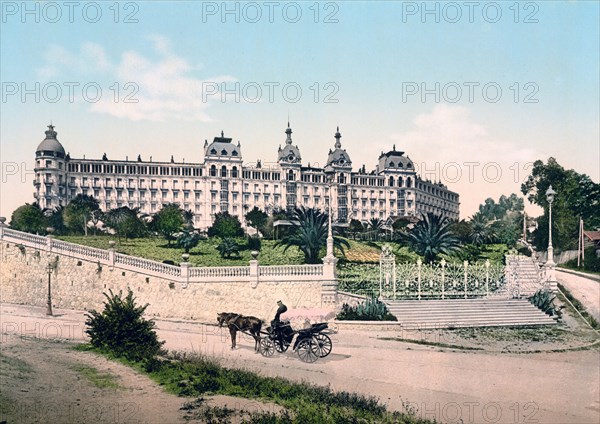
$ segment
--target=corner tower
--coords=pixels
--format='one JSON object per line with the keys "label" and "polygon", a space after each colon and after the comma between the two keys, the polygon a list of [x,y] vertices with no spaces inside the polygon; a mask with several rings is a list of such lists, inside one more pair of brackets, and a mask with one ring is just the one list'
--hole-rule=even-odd
{"label": "corner tower", "polygon": [[36,150],[36,158],[34,187],[35,187],[34,197],[42,209],[52,209],[59,206],[66,206],[67,202],[67,194],[66,190],[68,158],[62,145],[57,138],[57,133],[54,129],[54,125],[50,124],[45,132],[46,137],[38,146]]}

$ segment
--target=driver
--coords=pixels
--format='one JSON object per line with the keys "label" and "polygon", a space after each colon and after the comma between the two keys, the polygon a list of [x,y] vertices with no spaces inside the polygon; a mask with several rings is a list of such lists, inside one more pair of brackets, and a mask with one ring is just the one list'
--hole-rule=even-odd
{"label": "driver", "polygon": [[282,332],[278,329],[280,322],[280,315],[286,312],[287,308],[281,300],[277,301],[278,308],[275,315],[274,319],[271,323],[271,327],[272,331],[275,331],[277,337],[277,341],[281,347],[283,344],[283,337]]}

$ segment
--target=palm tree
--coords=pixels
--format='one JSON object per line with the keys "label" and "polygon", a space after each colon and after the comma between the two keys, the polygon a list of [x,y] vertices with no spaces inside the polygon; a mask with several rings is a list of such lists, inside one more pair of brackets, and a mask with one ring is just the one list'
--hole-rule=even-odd
{"label": "palm tree", "polygon": [[485,217],[481,212],[477,212],[471,217],[470,222],[472,229],[470,235],[471,242],[476,245],[480,246],[487,243],[492,242],[495,238],[495,234],[494,230],[492,226],[492,222]]}
{"label": "palm tree", "polygon": [[[317,209],[301,207],[295,209],[291,220],[293,228],[290,236],[277,242],[276,246],[284,245],[286,250],[292,246],[298,247],[304,254],[306,263],[316,264],[320,262],[319,253],[322,248],[326,246],[328,234],[328,215]],[[334,237],[334,247],[339,249],[344,254],[344,248],[350,248],[349,244],[346,240],[339,237]]]}
{"label": "palm tree", "polygon": [[182,213],[183,218],[185,223],[185,227],[189,230],[193,230],[193,224],[194,214],[195,213],[190,210],[184,210]]}
{"label": "palm tree", "polygon": [[384,226],[384,221],[379,218],[371,218],[368,222],[368,227],[371,232],[371,233],[375,235],[376,240],[379,240],[379,235],[382,230],[383,224]]}
{"label": "palm tree", "polygon": [[450,254],[459,249],[459,240],[451,233],[451,226],[452,222],[445,217],[441,217],[430,212],[423,216],[422,218],[408,234],[407,239],[408,243],[412,250],[424,257],[425,262],[429,263],[436,260],[440,253]]}

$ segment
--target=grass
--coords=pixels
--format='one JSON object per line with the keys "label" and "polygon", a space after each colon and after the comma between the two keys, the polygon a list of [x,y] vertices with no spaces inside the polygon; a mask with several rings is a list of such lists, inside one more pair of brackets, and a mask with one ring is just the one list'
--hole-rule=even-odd
{"label": "grass", "polygon": [[101,373],[95,368],[86,365],[78,364],[72,368],[84,377],[95,386],[102,389],[116,389],[120,388],[119,384],[116,381],[116,377],[109,373]]}
{"label": "grass", "polygon": [[569,290],[565,287],[562,284],[558,283],[558,288],[571,303],[581,314],[585,320],[589,323],[591,327],[597,330],[600,330],[600,323],[588,312],[583,304],[579,300],[575,298]]}
{"label": "grass", "polygon": [[[305,382],[297,383],[281,377],[267,377],[239,368],[225,368],[216,360],[202,355],[174,352],[161,359],[152,359],[142,362],[130,362],[118,357],[118,360],[149,376],[169,392],[180,396],[195,397],[207,394],[226,395],[276,403],[285,409],[280,413],[265,413],[253,414],[248,422],[263,423],[280,423],[327,424],[364,422],[417,424],[430,422],[410,414],[387,411],[377,398],[343,391],[334,391],[328,386],[319,386]],[[214,419],[232,413],[218,408],[206,411]],[[112,357],[105,352],[99,352],[89,345],[78,345],[77,350],[94,351]]]}
{"label": "grass", "polygon": [[[156,237],[123,240],[115,245],[116,252],[141,257],[161,262],[165,260],[170,260],[177,264],[181,263],[183,250],[174,243],[169,247],[164,239]],[[190,256],[189,260],[193,266],[203,267],[218,266],[234,266],[247,265],[252,258],[249,250],[241,250],[239,258],[222,259],[215,247],[220,243],[220,239],[212,238],[207,240],[201,240],[198,246],[190,250]],[[285,253],[283,247],[275,247],[276,241],[270,240],[262,240],[262,247],[258,259],[262,265],[279,265],[302,264],[305,256],[295,247],[288,249]],[[57,238],[68,242],[104,249],[109,249],[109,241],[116,241],[115,237],[105,235],[89,236],[57,236]],[[239,239],[237,243],[245,247],[247,239]]]}
{"label": "grass", "polygon": [[16,378],[23,380],[27,379],[29,374],[31,374],[33,370],[31,366],[26,362],[18,358],[8,356],[0,352],[0,376],[7,377],[12,374]]}

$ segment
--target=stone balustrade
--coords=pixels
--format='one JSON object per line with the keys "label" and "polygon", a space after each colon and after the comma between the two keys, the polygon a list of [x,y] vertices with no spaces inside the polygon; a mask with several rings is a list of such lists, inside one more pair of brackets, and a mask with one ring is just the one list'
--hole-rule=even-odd
{"label": "stone balustrade", "polygon": [[335,261],[330,261],[325,264],[303,265],[260,266],[258,260],[251,260],[248,266],[214,267],[191,267],[189,262],[182,262],[180,266],[172,265],[119,253],[113,248],[107,250],[90,247],[55,239],[51,236],[47,237],[30,234],[10,229],[5,226],[0,225],[0,239],[19,245],[92,262],[110,267],[180,283],[187,287],[187,283],[220,282],[249,282],[254,288],[261,282],[323,282],[328,302],[334,301],[337,282],[335,268]]}

